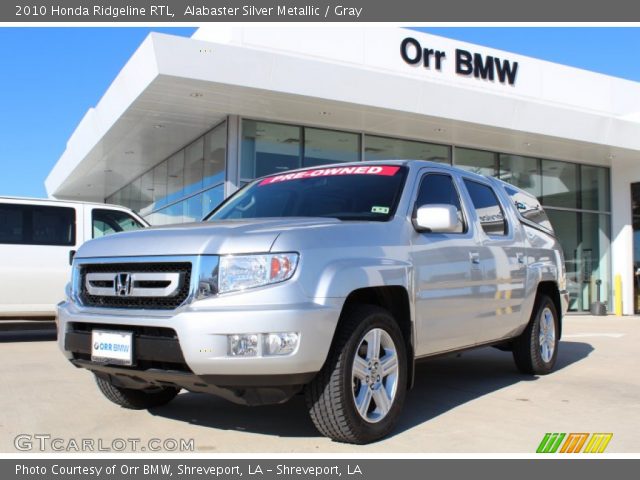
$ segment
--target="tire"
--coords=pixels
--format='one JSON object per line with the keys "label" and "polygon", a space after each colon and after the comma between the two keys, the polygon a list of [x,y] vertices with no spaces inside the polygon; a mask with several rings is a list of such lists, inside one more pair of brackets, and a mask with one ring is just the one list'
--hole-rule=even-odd
{"label": "tire", "polygon": [[110,401],[124,408],[137,410],[146,409],[162,406],[168,403],[176,397],[180,389],[169,387],[158,387],[151,390],[143,390],[123,388],[113,385],[109,380],[96,376],[96,382],[101,393]]}
{"label": "tire", "polygon": [[[305,389],[305,397],[311,419],[319,432],[335,441],[356,444],[366,444],[386,436],[397,423],[403,406],[407,388],[407,358],[404,338],[394,318],[384,309],[369,305],[358,305],[345,310],[326,362],[321,371]],[[379,347],[375,353],[376,337]],[[361,407],[362,414],[358,411],[357,402]],[[356,361],[356,355],[361,359]]]}
{"label": "tire", "polygon": [[513,343],[513,357],[519,371],[526,374],[545,375],[552,371],[557,359],[559,339],[558,335],[559,329],[559,323],[558,314],[554,303],[547,295],[541,294],[536,300],[531,319],[525,330]]}

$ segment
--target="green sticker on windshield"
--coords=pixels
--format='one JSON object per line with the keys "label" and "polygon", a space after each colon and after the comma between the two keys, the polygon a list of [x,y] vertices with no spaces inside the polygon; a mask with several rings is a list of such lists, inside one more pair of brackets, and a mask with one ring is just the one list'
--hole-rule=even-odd
{"label": "green sticker on windshield", "polygon": [[375,206],[373,206],[371,210],[372,213],[388,214],[389,212],[389,207]]}

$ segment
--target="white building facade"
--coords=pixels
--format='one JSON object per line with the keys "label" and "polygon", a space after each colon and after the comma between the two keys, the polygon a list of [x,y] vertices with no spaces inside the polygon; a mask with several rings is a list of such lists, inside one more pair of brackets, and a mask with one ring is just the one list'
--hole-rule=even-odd
{"label": "white building facade", "polygon": [[153,225],[196,221],[246,182],[266,174],[306,166],[351,161],[398,158],[424,159],[447,163],[506,180],[540,197],[565,251],[572,311],[585,312],[596,299],[599,281],[602,300],[613,310],[615,277],[621,277],[623,313],[632,315],[637,305],[636,269],[640,260],[640,244],[634,249],[634,231],[640,230],[640,84],[514,54],[400,28],[380,27],[248,27],[214,25],[201,28],[190,39],[152,33],[133,55],[96,106],[88,111],[67,143],[67,148],[45,182],[50,197],[100,201],[128,206],[145,216]]}

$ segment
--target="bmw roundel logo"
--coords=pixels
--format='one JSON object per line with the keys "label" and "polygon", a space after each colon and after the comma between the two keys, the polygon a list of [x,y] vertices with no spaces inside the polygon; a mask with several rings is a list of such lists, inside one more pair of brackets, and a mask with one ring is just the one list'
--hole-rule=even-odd
{"label": "bmw roundel logo", "polygon": [[100,349],[100,345],[99,342],[95,342],[93,346],[94,348],[94,350],[98,350]]}

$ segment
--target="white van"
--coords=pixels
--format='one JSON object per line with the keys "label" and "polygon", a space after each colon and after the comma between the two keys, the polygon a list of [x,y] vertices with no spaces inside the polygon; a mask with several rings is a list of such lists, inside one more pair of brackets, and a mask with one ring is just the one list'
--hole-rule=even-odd
{"label": "white van", "polygon": [[45,318],[54,316],[56,304],[65,299],[64,289],[70,277],[70,265],[75,252],[85,241],[110,234],[147,227],[148,223],[133,212],[123,207],[105,204],[7,197],[0,197],[0,319],[15,318]]}

